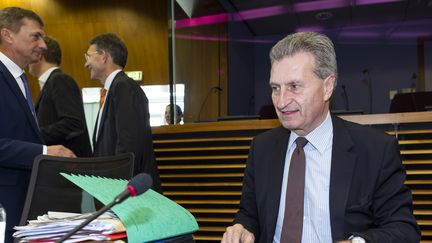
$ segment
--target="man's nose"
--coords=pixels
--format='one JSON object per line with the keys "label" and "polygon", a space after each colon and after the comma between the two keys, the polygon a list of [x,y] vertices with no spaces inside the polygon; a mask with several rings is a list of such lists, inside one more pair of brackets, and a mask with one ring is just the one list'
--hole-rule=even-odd
{"label": "man's nose", "polygon": [[292,92],[286,89],[281,89],[281,90],[278,96],[275,104],[277,108],[282,109],[286,106],[292,101],[293,97]]}
{"label": "man's nose", "polygon": [[46,50],[47,48],[47,46],[44,40],[42,39],[44,38],[40,38],[39,45],[40,48]]}

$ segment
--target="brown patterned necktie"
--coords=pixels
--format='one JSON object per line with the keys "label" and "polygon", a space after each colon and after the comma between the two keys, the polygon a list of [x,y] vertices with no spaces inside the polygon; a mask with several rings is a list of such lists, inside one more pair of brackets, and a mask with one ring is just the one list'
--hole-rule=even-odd
{"label": "brown patterned necktie", "polygon": [[106,93],[107,95],[107,91],[104,87],[101,91],[101,95],[100,100],[99,109],[101,109],[105,101]]}
{"label": "brown patterned necktie", "polygon": [[298,137],[295,142],[296,142],[297,146],[292,155],[290,164],[287,188],[286,194],[285,209],[282,231],[280,242],[283,243],[300,243],[302,238],[303,221],[304,197],[305,175],[305,154],[303,148],[308,142],[304,137]]}

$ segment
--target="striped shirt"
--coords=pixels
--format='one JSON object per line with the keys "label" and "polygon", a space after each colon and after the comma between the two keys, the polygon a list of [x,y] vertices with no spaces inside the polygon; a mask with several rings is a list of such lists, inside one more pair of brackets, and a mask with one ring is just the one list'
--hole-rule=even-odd
{"label": "striped shirt", "polygon": [[[309,142],[304,148],[306,159],[306,171],[304,201],[304,218],[302,236],[302,243],[318,242],[323,243],[332,243],[329,204],[329,195],[331,160],[333,135],[333,127],[330,114],[329,112],[326,118],[322,124],[307,135],[306,138]],[[295,139],[299,136],[292,131],[290,137],[286,154],[279,209],[277,222],[273,242],[278,243],[280,240],[284,216],[286,192],[291,156],[296,147]]]}

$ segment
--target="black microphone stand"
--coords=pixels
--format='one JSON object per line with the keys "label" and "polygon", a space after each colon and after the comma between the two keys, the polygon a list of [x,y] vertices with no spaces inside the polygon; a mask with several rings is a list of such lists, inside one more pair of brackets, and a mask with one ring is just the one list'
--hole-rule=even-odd
{"label": "black microphone stand", "polygon": [[349,104],[348,97],[346,89],[346,86],[344,85],[341,86],[342,90],[342,95],[344,99],[345,103],[345,110],[348,111],[349,111]]}
{"label": "black microphone stand", "polygon": [[368,85],[369,97],[369,109],[371,115],[373,112],[373,93],[372,84],[370,76],[368,69],[364,69],[363,72],[364,75],[366,75],[367,85]]}
{"label": "black microphone stand", "polygon": [[[215,89],[216,90],[219,92],[223,90],[220,87],[216,86],[215,86],[211,88],[210,89],[206,95],[206,96],[200,108],[198,115],[197,121],[198,121],[202,120],[200,118],[202,110],[208,99],[211,93],[211,91]],[[219,107],[217,108],[220,109]],[[219,106],[219,104],[217,105]],[[219,114],[219,111],[218,112]]]}

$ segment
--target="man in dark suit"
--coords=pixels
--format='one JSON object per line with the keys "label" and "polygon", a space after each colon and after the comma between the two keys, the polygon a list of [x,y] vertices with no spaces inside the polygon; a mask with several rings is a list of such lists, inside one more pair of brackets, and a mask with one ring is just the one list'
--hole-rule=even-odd
{"label": "man in dark suit", "polygon": [[43,139],[47,145],[61,144],[70,149],[79,157],[90,157],[92,153],[85,117],[82,96],[79,88],[74,79],[60,70],[61,59],[62,55],[60,46],[57,41],[45,35],[44,39],[47,49],[42,52],[41,59],[37,62],[29,65],[29,72],[34,76],[38,78],[41,90],[35,106],[39,126]]}
{"label": "man in dark suit", "polygon": [[39,16],[32,11],[15,7],[10,7],[0,10],[0,138],[0,203],[5,207],[7,214],[7,223],[6,242],[12,242],[13,227],[19,223],[27,191],[32,164],[35,157],[40,154],[74,157],[73,152],[61,145],[44,146],[33,111],[33,106],[24,71],[28,64],[39,61],[42,51],[47,48],[42,38],[44,36],[43,23]]}
{"label": "man in dark suit", "polygon": [[149,115],[148,100],[144,92],[137,83],[126,75],[123,71],[127,61],[128,52],[126,46],[120,38],[114,34],[109,33],[99,35],[95,37],[90,41],[90,45],[85,55],[86,59],[85,67],[89,69],[92,80],[100,80],[106,93],[103,99],[101,99],[101,105],[95,127],[93,138],[94,156],[106,156],[133,151],[135,158],[134,175],[143,172],[150,174],[153,179],[153,189],[161,192],[160,180],[156,164],[153,148],[152,137],[149,119]]}
{"label": "man in dark suit", "polygon": [[287,242],[291,243],[308,242],[419,242],[420,238],[419,230],[412,212],[412,196],[410,191],[404,184],[405,176],[396,139],[372,128],[348,122],[329,114],[329,104],[337,79],[337,65],[333,44],[328,37],[317,33],[305,32],[289,35],[274,46],[270,53],[271,64],[270,85],[272,89],[272,100],[282,126],[259,135],[252,142],[244,175],[242,196],[239,210],[234,220],[234,225],[227,228],[221,242]]}

